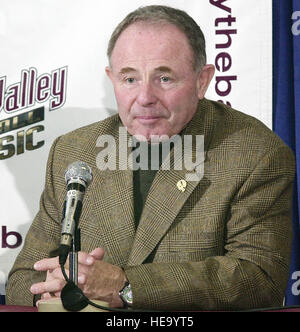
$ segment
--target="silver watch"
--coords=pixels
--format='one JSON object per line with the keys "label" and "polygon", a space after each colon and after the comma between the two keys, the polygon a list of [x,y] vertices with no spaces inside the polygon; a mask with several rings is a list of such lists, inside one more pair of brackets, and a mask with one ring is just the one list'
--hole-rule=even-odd
{"label": "silver watch", "polygon": [[124,307],[131,307],[133,303],[133,299],[131,287],[130,283],[127,281],[126,280],[124,287],[119,291],[119,295],[121,299],[124,304]]}

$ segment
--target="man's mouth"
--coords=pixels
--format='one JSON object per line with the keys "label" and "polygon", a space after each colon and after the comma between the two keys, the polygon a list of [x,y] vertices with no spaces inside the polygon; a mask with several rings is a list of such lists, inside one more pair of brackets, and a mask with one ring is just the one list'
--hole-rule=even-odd
{"label": "man's mouth", "polygon": [[156,116],[152,115],[153,116],[148,115],[150,116],[136,116],[136,119],[142,124],[153,124],[158,121],[158,120],[162,118],[160,116]]}

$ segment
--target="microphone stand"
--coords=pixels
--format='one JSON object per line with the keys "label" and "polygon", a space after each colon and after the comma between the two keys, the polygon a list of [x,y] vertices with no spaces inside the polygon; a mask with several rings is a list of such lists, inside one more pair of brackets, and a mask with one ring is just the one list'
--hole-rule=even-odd
{"label": "microphone stand", "polygon": [[88,304],[88,300],[83,293],[78,287],[78,253],[81,249],[81,237],[80,228],[75,227],[74,233],[72,239],[71,248],[69,254],[69,279],[66,275],[63,266],[61,266],[64,275],[67,282],[63,289],[62,288],[61,297],[62,303],[64,308],[70,311],[79,311],[85,308]]}
{"label": "microphone stand", "polygon": [[73,236],[71,250],[69,256],[69,268],[70,274],[69,278],[77,287],[78,283],[78,253],[81,249],[81,237],[80,228],[76,228]]}

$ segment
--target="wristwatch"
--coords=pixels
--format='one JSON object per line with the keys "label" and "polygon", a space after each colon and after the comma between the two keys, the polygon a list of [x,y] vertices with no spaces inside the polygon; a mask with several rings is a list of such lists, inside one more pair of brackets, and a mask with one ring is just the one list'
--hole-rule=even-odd
{"label": "wristwatch", "polygon": [[130,283],[127,281],[126,280],[124,287],[119,291],[119,295],[123,303],[125,308],[130,307],[132,307],[133,301],[133,299],[131,287]]}

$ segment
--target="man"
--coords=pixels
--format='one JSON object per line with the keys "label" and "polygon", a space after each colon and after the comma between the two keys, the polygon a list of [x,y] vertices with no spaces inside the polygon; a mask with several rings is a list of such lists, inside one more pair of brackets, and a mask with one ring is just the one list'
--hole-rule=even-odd
{"label": "man", "polygon": [[[124,303],[138,309],[180,310],[223,309],[242,309],[282,305],[288,277],[291,246],[291,200],[294,171],[294,156],[278,137],[257,120],[223,105],[203,98],[214,74],[214,66],[206,64],[204,37],[198,25],[184,12],[164,6],[147,6],[129,14],[112,35],[108,50],[110,65],[105,69],[114,87],[119,114],[103,121],[74,131],[57,139],[52,146],[47,166],[46,185],[41,200],[40,210],[29,231],[24,246],[11,271],[7,288],[7,303],[31,305],[37,295],[44,299],[59,296],[65,282],[58,263],[57,250],[59,246],[63,203],[65,198],[64,172],[68,165],[77,160],[84,160],[92,169],[94,178],[86,193],[80,222],[82,251],[79,255],[79,286],[88,298],[107,301],[111,307],[123,307]],[[118,138],[119,128],[126,127],[128,136],[151,142],[152,137],[193,136],[204,135],[204,175],[195,181],[186,181],[187,168],[143,172],[129,169],[101,170],[97,167],[98,139],[104,135],[111,135],[115,138],[118,152],[123,140]],[[126,297],[131,292],[133,299]]]}

